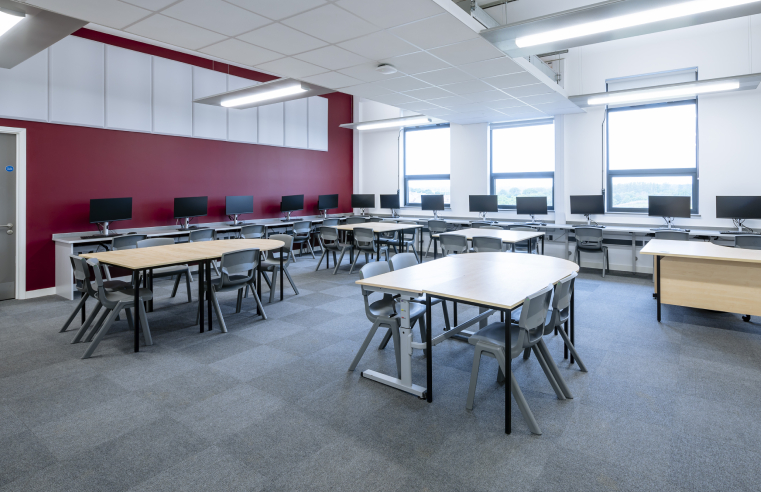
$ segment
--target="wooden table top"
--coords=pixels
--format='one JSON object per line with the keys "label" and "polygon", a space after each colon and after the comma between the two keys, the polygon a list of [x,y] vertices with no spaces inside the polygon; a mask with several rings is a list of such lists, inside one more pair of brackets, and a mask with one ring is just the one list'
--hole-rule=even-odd
{"label": "wooden table top", "polygon": [[756,263],[761,263],[761,250],[754,250],[722,246],[708,242],[694,241],[681,241],[657,239],[653,239],[642,248],[641,253],[651,255],[694,258],[716,260],[734,261]]}
{"label": "wooden table top", "polygon": [[540,231],[523,231],[503,230],[476,228],[468,228],[435,235],[433,237],[438,238],[443,235],[452,235],[463,236],[470,240],[474,237],[494,237],[502,239],[502,243],[515,243],[538,237],[545,235],[545,233]]}
{"label": "wooden table top", "polygon": [[523,303],[527,296],[578,271],[579,267],[573,262],[549,256],[508,253],[472,253],[450,256],[355,282],[370,289],[385,289],[398,292],[405,292],[416,295],[425,294],[481,304],[500,309],[513,309]]}
{"label": "wooden table top", "polygon": [[344,230],[348,231],[357,228],[372,229],[374,233],[390,232],[399,230],[421,228],[421,225],[414,224],[410,224],[382,222],[364,222],[366,223],[350,224],[335,226],[334,227],[339,230]]}
{"label": "wooden table top", "polygon": [[188,243],[180,243],[171,245],[93,253],[79,255],[85,258],[95,258],[104,264],[122,267],[132,270],[140,270],[178,264],[182,264],[219,258],[225,253],[246,249],[257,248],[263,251],[275,250],[285,245],[282,241],[266,239],[233,239],[229,240],[208,241]]}

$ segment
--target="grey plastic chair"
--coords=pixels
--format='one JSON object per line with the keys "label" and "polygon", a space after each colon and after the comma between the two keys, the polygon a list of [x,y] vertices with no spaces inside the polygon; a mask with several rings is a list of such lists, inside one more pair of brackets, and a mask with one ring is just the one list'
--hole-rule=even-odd
{"label": "grey plastic chair", "polygon": [[[188,242],[193,243],[193,242],[212,241],[217,239],[217,235],[215,229],[199,229],[195,230],[191,230],[188,237]],[[217,275],[219,275],[218,265],[216,261],[211,261],[211,265],[212,265]]]}
{"label": "grey plastic chair", "polygon": [[[401,378],[401,363],[400,336],[401,318],[397,315],[398,311],[396,302],[391,294],[384,294],[381,299],[371,302],[368,297],[374,292],[361,287],[365,308],[365,313],[369,321],[373,324],[362,345],[349,367],[349,371],[354,371],[379,327],[383,327],[388,329],[379,349],[384,349],[389,339],[393,336],[398,376]],[[421,340],[425,340],[425,307],[418,304],[411,304],[409,316],[411,328],[417,323],[420,331]],[[390,265],[386,262],[375,262],[363,266],[359,273],[360,279],[366,279],[378,275],[390,272]]]}
{"label": "grey plastic chair", "polygon": [[259,239],[264,238],[264,225],[249,225],[241,227],[239,237],[243,239]]}
{"label": "grey plastic chair", "polygon": [[[544,334],[545,322],[551,299],[553,287],[550,285],[540,291],[527,297],[524,302],[518,324],[510,323],[509,339],[510,344],[507,348],[506,340],[507,330],[504,322],[492,323],[469,337],[469,343],[476,346],[466,406],[467,410],[472,410],[481,356],[484,354],[496,358],[499,364],[498,381],[502,381],[507,373],[507,364],[528,348],[532,349],[547,378],[559,399],[566,399],[537,346]],[[510,381],[512,393],[532,433],[541,435],[541,431],[513,374],[510,370]],[[506,359],[506,351],[509,347],[509,359]]]}
{"label": "grey plastic chair", "polygon": [[345,220],[347,225],[365,223],[367,222],[367,218],[358,216],[354,217],[349,217]]}
{"label": "grey plastic chair", "polygon": [[[88,298],[93,298],[97,301],[96,309],[100,309],[100,305],[97,299],[97,289],[93,287],[90,277],[89,268],[85,259],[76,255],[71,255],[70,260],[73,269],[76,289],[80,292],[81,296],[80,301],[59,332],[60,333],[66,332],[68,328],[73,321],[79,311],[81,311],[81,326],[85,326],[86,321],[86,302]],[[109,280],[103,282],[105,289],[109,291],[116,291],[132,288],[132,283],[116,280]]]}
{"label": "grey plastic chair", "polygon": [[[511,244],[511,251],[517,253],[524,253],[538,254],[539,250],[538,242],[536,238],[516,243]],[[536,232],[536,230],[530,227],[524,226],[508,226],[507,229],[513,231]]]}
{"label": "grey plastic chair", "polygon": [[322,240],[321,232],[323,227],[337,227],[340,223],[340,219],[331,218],[329,219],[324,219],[321,224],[319,223],[315,225],[315,232],[317,236],[321,251],[324,251]]}
{"label": "grey plastic chair", "polygon": [[439,243],[443,257],[444,257],[451,253],[454,254],[461,254],[469,252],[468,239],[464,236],[451,234],[451,235],[444,234],[439,236]]}
{"label": "grey plastic chair", "polygon": [[[135,234],[127,234],[129,235],[118,236],[112,239],[110,247],[111,251],[123,250],[136,248],[136,243],[147,238],[147,235]],[[108,265],[101,265],[105,273],[107,281],[112,281],[112,279]]]}
{"label": "grey plastic chair", "polygon": [[[219,304],[218,293],[232,291],[237,291],[236,314],[241,312],[244,291],[248,293],[249,287],[264,320],[268,319],[256,289],[254,277],[261,257],[259,249],[253,248],[244,250],[229,252],[222,255],[220,262],[220,278],[212,280],[209,290],[215,312],[222,332],[227,333],[227,327]],[[200,303],[199,303],[196,320],[196,326],[200,318]]]}
{"label": "grey plastic chair", "polygon": [[746,249],[761,250],[761,235],[754,235],[749,234],[745,235],[736,235],[734,247],[737,248]]}
{"label": "grey plastic chair", "polygon": [[480,228],[493,225],[491,221],[471,221],[470,223],[470,227],[473,228]]}
{"label": "grey plastic chair", "polygon": [[[333,272],[334,276],[336,274],[344,256],[347,250],[350,252],[350,259],[353,254],[353,244],[346,242],[341,242],[338,230],[334,227],[330,227],[322,226],[320,233],[320,241],[322,245],[322,254],[315,269],[317,271],[323,259],[326,258],[326,268],[329,268],[329,263],[330,253],[332,252],[335,266]],[[340,252],[340,257],[336,260],[336,253]]]}
{"label": "grey plastic chair", "polygon": [[293,226],[293,244],[299,245],[300,252],[300,256],[303,256],[303,248],[305,243],[314,260],[315,256],[311,243],[312,233],[312,221],[301,221],[295,223]]}
{"label": "grey plastic chair", "polygon": [[[556,330],[562,337],[565,345],[573,356],[574,360],[578,363],[579,367],[582,372],[587,372],[586,368],[574,346],[568,336],[567,331],[570,314],[570,305],[576,277],[579,275],[575,272],[573,274],[560,281],[555,285],[552,300],[550,320],[545,326],[544,335],[550,335]],[[541,341],[539,347],[554,374],[558,372],[556,366],[544,341]],[[563,389],[567,397],[571,398],[570,393]],[[560,384],[562,377],[556,377]]]}
{"label": "grey plastic chair", "polygon": [[369,218],[368,222],[381,222],[382,220],[381,218],[377,217],[372,217],[370,218]]}
{"label": "grey plastic chair", "polygon": [[[418,238],[419,228],[410,229],[400,230],[388,233],[382,233],[380,236],[380,243],[394,249],[395,254],[403,252],[409,252],[411,250],[415,257],[419,259],[417,251],[415,248],[418,242]],[[420,225],[416,222],[408,221],[401,221],[397,224],[416,225]],[[400,243],[399,238],[401,234],[401,244],[402,250],[398,251]]]}
{"label": "grey plastic chair", "polygon": [[434,240],[433,236],[437,234],[441,234],[447,232],[448,228],[446,221],[440,220],[428,220],[429,242],[424,257],[427,257]]}
{"label": "grey plastic chair", "polygon": [[[154,279],[159,278],[176,277],[170,297],[174,298],[177,292],[181,280],[184,275],[185,279],[188,302],[192,302],[191,287],[190,283],[192,276],[189,265],[178,265],[153,269],[152,274]],[[137,248],[143,248],[170,245],[175,244],[174,239],[170,238],[149,238],[137,242]]]}
{"label": "grey plastic chair", "polygon": [[609,256],[608,247],[603,244],[603,229],[595,227],[575,227],[574,230],[576,242],[574,260],[580,267],[581,251],[593,253],[596,252],[602,253],[603,258],[602,271],[602,277],[605,278],[606,264],[609,269]]}
{"label": "grey plastic chair", "polygon": [[[393,256],[389,261],[390,270],[393,271],[399,270],[413,266],[418,264],[417,257],[411,253],[401,253]],[[441,303],[443,311],[445,326],[445,331],[449,331],[451,328],[446,302],[439,298],[432,298],[431,304],[434,305]],[[426,296],[420,296],[420,297],[413,299],[412,302],[425,305],[426,301]]]}
{"label": "grey plastic chair", "polygon": [[[129,327],[133,328],[132,314],[129,309],[134,309],[134,290],[130,289],[115,291],[106,291],[100,269],[100,265],[97,259],[92,258],[86,261],[94,274],[98,292],[98,298],[100,305],[106,309],[102,316],[84,341],[91,342],[82,358],[85,359],[90,357],[100,342],[110,329],[117,316],[124,309]],[[139,298],[137,309],[137,314],[140,318],[143,337],[146,345],[152,345],[152,339],[144,307],[144,303],[152,299],[152,292],[148,289],[140,288],[138,292]],[[80,329],[74,342],[79,341],[84,334],[84,330]],[[96,315],[95,311],[91,316]]]}
{"label": "grey plastic chair", "polygon": [[339,225],[340,221],[340,219],[331,218],[329,219],[324,219],[322,223],[322,226],[333,227]]}
{"label": "grey plastic chair", "polygon": [[504,251],[502,239],[495,237],[478,236],[472,238],[472,244],[474,252],[502,252]]}
{"label": "grey plastic chair", "polygon": [[[267,252],[266,259],[261,262],[262,273],[265,281],[270,288],[270,294],[269,303],[273,302],[278,280],[280,267],[280,255],[279,250],[271,250]],[[279,234],[273,235],[268,239],[283,241],[285,243],[283,249],[286,256],[283,260],[283,272],[288,280],[295,294],[299,294],[298,290],[288,271],[288,266],[291,262],[292,258],[292,249],[293,237],[289,235]],[[267,277],[267,272],[271,272],[273,276],[272,281]]]}
{"label": "grey plastic chair", "polygon": [[506,230],[502,227],[497,225],[489,225],[487,226],[480,227],[483,229],[494,230]]}
{"label": "grey plastic chair", "polygon": [[655,231],[655,239],[672,240],[685,241],[689,240],[689,233],[682,231]]}
{"label": "grey plastic chair", "polygon": [[351,274],[359,258],[361,253],[364,253],[366,264],[369,263],[369,255],[371,254],[376,255],[376,259],[380,261],[380,254],[385,253],[387,262],[389,258],[388,246],[376,243],[375,234],[372,229],[366,228],[353,228],[354,238],[354,242],[356,253],[349,272]]}

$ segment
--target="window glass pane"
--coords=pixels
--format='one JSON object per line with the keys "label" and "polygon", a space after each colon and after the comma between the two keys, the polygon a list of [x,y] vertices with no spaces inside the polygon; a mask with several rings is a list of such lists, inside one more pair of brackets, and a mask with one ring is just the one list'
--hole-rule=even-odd
{"label": "window glass pane", "polygon": [[407,175],[442,174],[450,174],[450,133],[448,127],[405,132],[405,171]]}
{"label": "window glass pane", "polygon": [[496,128],[492,130],[492,173],[541,172],[555,172],[554,124],[538,125],[519,127]]}
{"label": "window glass pane", "polygon": [[648,209],[648,196],[692,196],[692,190],[693,180],[692,176],[663,176],[641,177],[620,177],[612,176],[612,183],[611,197],[613,208],[637,208]]}
{"label": "window glass pane", "polygon": [[612,111],[608,113],[609,123],[609,169],[614,170],[685,168],[696,168],[696,153],[697,142],[696,127],[696,103],[689,104],[662,106],[622,111]]}
{"label": "window glass pane", "polygon": [[421,204],[420,195],[444,194],[444,199],[446,205],[450,204],[450,180],[408,180],[408,204]]}
{"label": "window glass pane", "polygon": [[516,206],[516,196],[527,196],[531,197],[544,196],[548,197],[548,208],[553,206],[553,178],[539,178],[537,179],[495,179],[495,190],[498,197],[498,204],[503,205]]}

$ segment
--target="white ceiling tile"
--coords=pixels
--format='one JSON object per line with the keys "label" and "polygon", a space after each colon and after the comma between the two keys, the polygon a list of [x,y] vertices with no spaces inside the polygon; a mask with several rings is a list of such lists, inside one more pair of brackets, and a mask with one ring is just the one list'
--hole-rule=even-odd
{"label": "white ceiling tile", "polygon": [[451,95],[453,96],[442,97],[444,98],[438,98],[428,101],[439,106],[446,107],[451,107],[464,105],[472,103],[470,101],[461,96],[457,96]]}
{"label": "white ceiling tile", "polygon": [[345,50],[336,46],[326,46],[315,50],[295,55],[296,58],[333,70],[337,70],[354,66],[369,62],[370,60]]}
{"label": "white ceiling tile", "polygon": [[340,0],[335,4],[382,28],[390,28],[436,15],[442,13],[443,9],[433,2],[429,0]]}
{"label": "white ceiling tile", "polygon": [[[459,112],[478,111],[482,111],[488,109],[483,105],[481,104],[468,102],[467,104],[456,105],[450,106],[444,106],[450,108],[451,108]],[[436,101],[431,101],[434,102]]]}
{"label": "white ceiling tile", "polygon": [[481,38],[477,38],[438,48],[429,51],[432,55],[436,56],[449,63],[456,66],[463,65],[473,62],[491,59],[496,57],[503,56],[501,52],[489,42]]}
{"label": "white ceiling tile", "polygon": [[284,20],[284,24],[321,39],[330,43],[336,43],[378,31],[377,27],[332,4],[329,4]]}
{"label": "white ceiling tile", "polygon": [[279,20],[328,3],[324,0],[226,0],[230,3],[234,4],[271,19]]}
{"label": "white ceiling tile", "polygon": [[286,55],[292,55],[306,51],[322,47],[328,45],[325,42],[279,23],[274,23],[258,29],[238,36],[239,39]]}
{"label": "white ceiling tile", "polygon": [[230,36],[235,36],[250,30],[255,29],[271,22],[270,20],[249,11],[219,0],[184,0],[162,11],[162,14],[201,27]]}
{"label": "white ceiling tile", "polygon": [[455,113],[452,110],[444,108],[439,108],[437,109],[428,109],[422,112],[424,113],[424,114],[429,116],[440,117],[450,115]]}
{"label": "white ceiling tile", "polygon": [[500,109],[499,111],[504,114],[510,115],[536,113],[539,111],[527,106],[522,106],[520,107],[508,108]]}
{"label": "white ceiling tile", "polygon": [[337,89],[339,88],[361,84],[362,81],[337,72],[329,72],[321,74],[303,78],[304,81],[322,86],[324,87]]}
{"label": "white ceiling tile", "polygon": [[507,57],[500,57],[467,64],[459,66],[461,70],[477,78],[484,78],[521,72],[525,71],[519,65]]}
{"label": "white ceiling tile", "polygon": [[420,89],[406,92],[406,94],[419,99],[423,100],[427,100],[448,97],[452,96],[453,94],[441,88],[435,87],[430,87],[428,88]]}
{"label": "white ceiling tile", "polygon": [[473,80],[473,78],[465,73],[455,68],[449,68],[447,69],[437,70],[414,75],[415,77],[435,85],[452,84],[469,80]]}
{"label": "white ceiling tile", "polygon": [[531,85],[509,88],[503,90],[512,96],[519,98],[523,97],[549,93],[553,92],[550,88],[543,84],[535,84]]}
{"label": "white ceiling tile", "polygon": [[228,60],[248,65],[257,65],[283,57],[279,54],[244,42],[239,40],[231,38],[221,42],[207,47],[199,51]]}
{"label": "white ceiling tile", "polygon": [[386,95],[393,94],[393,92],[385,88],[378,86],[374,84],[361,84],[359,85],[351,86],[341,90],[343,92],[363,97],[371,97],[379,95]]}
{"label": "white ceiling tile", "polygon": [[392,35],[385,31],[381,31],[338,44],[342,47],[353,52],[371,59],[376,60],[408,54],[418,51],[418,48]]}
{"label": "white ceiling tile", "polygon": [[430,49],[478,37],[477,33],[468,27],[449,13],[445,13],[440,15],[398,27],[392,29],[390,32],[415,45],[423,49]]}
{"label": "white ceiling tile", "polygon": [[384,81],[403,76],[403,74],[399,72],[394,74],[386,75],[381,73],[376,70],[378,63],[374,62],[371,62],[339,70],[340,73],[368,82]]}
{"label": "white ceiling tile", "polygon": [[491,109],[500,110],[510,108],[522,107],[526,107],[526,104],[516,99],[511,98],[490,102],[484,102],[483,104]]}
{"label": "white ceiling tile", "polygon": [[80,19],[114,28],[121,29],[151,14],[151,12],[136,6],[113,0],[30,0],[29,3],[47,10]]}
{"label": "white ceiling tile", "polygon": [[175,19],[158,14],[156,14],[131,26],[125,30],[129,32],[159,41],[190,49],[197,49],[225,39],[225,36]]}
{"label": "white ceiling tile", "polygon": [[471,93],[462,95],[465,98],[474,102],[480,102],[484,103],[491,102],[495,102],[500,100],[511,99],[504,93],[500,91],[496,90],[490,90],[490,91]]}
{"label": "white ceiling tile", "polygon": [[177,1],[175,0],[121,0],[121,1],[154,11],[157,11]]}
{"label": "white ceiling tile", "polygon": [[543,94],[531,96],[521,97],[521,100],[533,106],[539,104],[556,103],[565,102],[571,104],[566,97],[560,94],[555,92],[552,92]]}
{"label": "white ceiling tile", "polygon": [[475,80],[468,81],[452,84],[442,86],[442,88],[453,93],[458,94],[467,94],[471,93],[487,91],[492,89],[492,87],[480,81]]}
{"label": "white ceiling tile", "polygon": [[373,100],[379,102],[390,105],[395,105],[399,104],[415,102],[420,102],[406,95],[395,93],[391,94],[383,95],[379,95],[373,96],[368,98]]}
{"label": "white ceiling tile", "polygon": [[400,71],[410,75],[442,69],[451,67],[449,64],[431,55],[424,51],[420,51],[415,53],[384,59],[380,62],[393,65]]}
{"label": "white ceiling tile", "polygon": [[428,88],[431,86],[424,82],[408,76],[407,76],[397,78],[379,82],[377,84],[394,91],[401,92],[410,91],[418,89]]}
{"label": "white ceiling tile", "polygon": [[423,111],[431,109],[444,109],[429,103],[428,102],[418,101],[419,102],[404,103],[398,104],[399,107],[405,109],[415,111]]}
{"label": "white ceiling tile", "polygon": [[301,78],[326,72],[326,69],[291,57],[287,57],[258,65],[256,68],[285,77],[297,78]]}
{"label": "white ceiling tile", "polygon": [[484,79],[484,82],[501,89],[515,87],[532,84],[535,84],[539,82],[537,78],[528,72],[521,72],[519,73],[494,77]]}
{"label": "white ceiling tile", "polygon": [[584,113],[584,110],[573,105],[571,106],[557,106],[553,104],[548,104],[544,105],[538,105],[537,108],[546,114],[550,115],[573,114]]}

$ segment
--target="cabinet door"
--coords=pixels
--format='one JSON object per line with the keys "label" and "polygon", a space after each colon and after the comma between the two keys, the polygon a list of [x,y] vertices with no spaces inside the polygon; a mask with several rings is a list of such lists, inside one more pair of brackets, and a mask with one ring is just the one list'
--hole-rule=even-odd
{"label": "cabinet door", "polygon": [[50,95],[51,113],[50,118],[52,122],[87,126],[104,127],[104,119],[105,53],[103,44],[70,35],[50,48]]}

